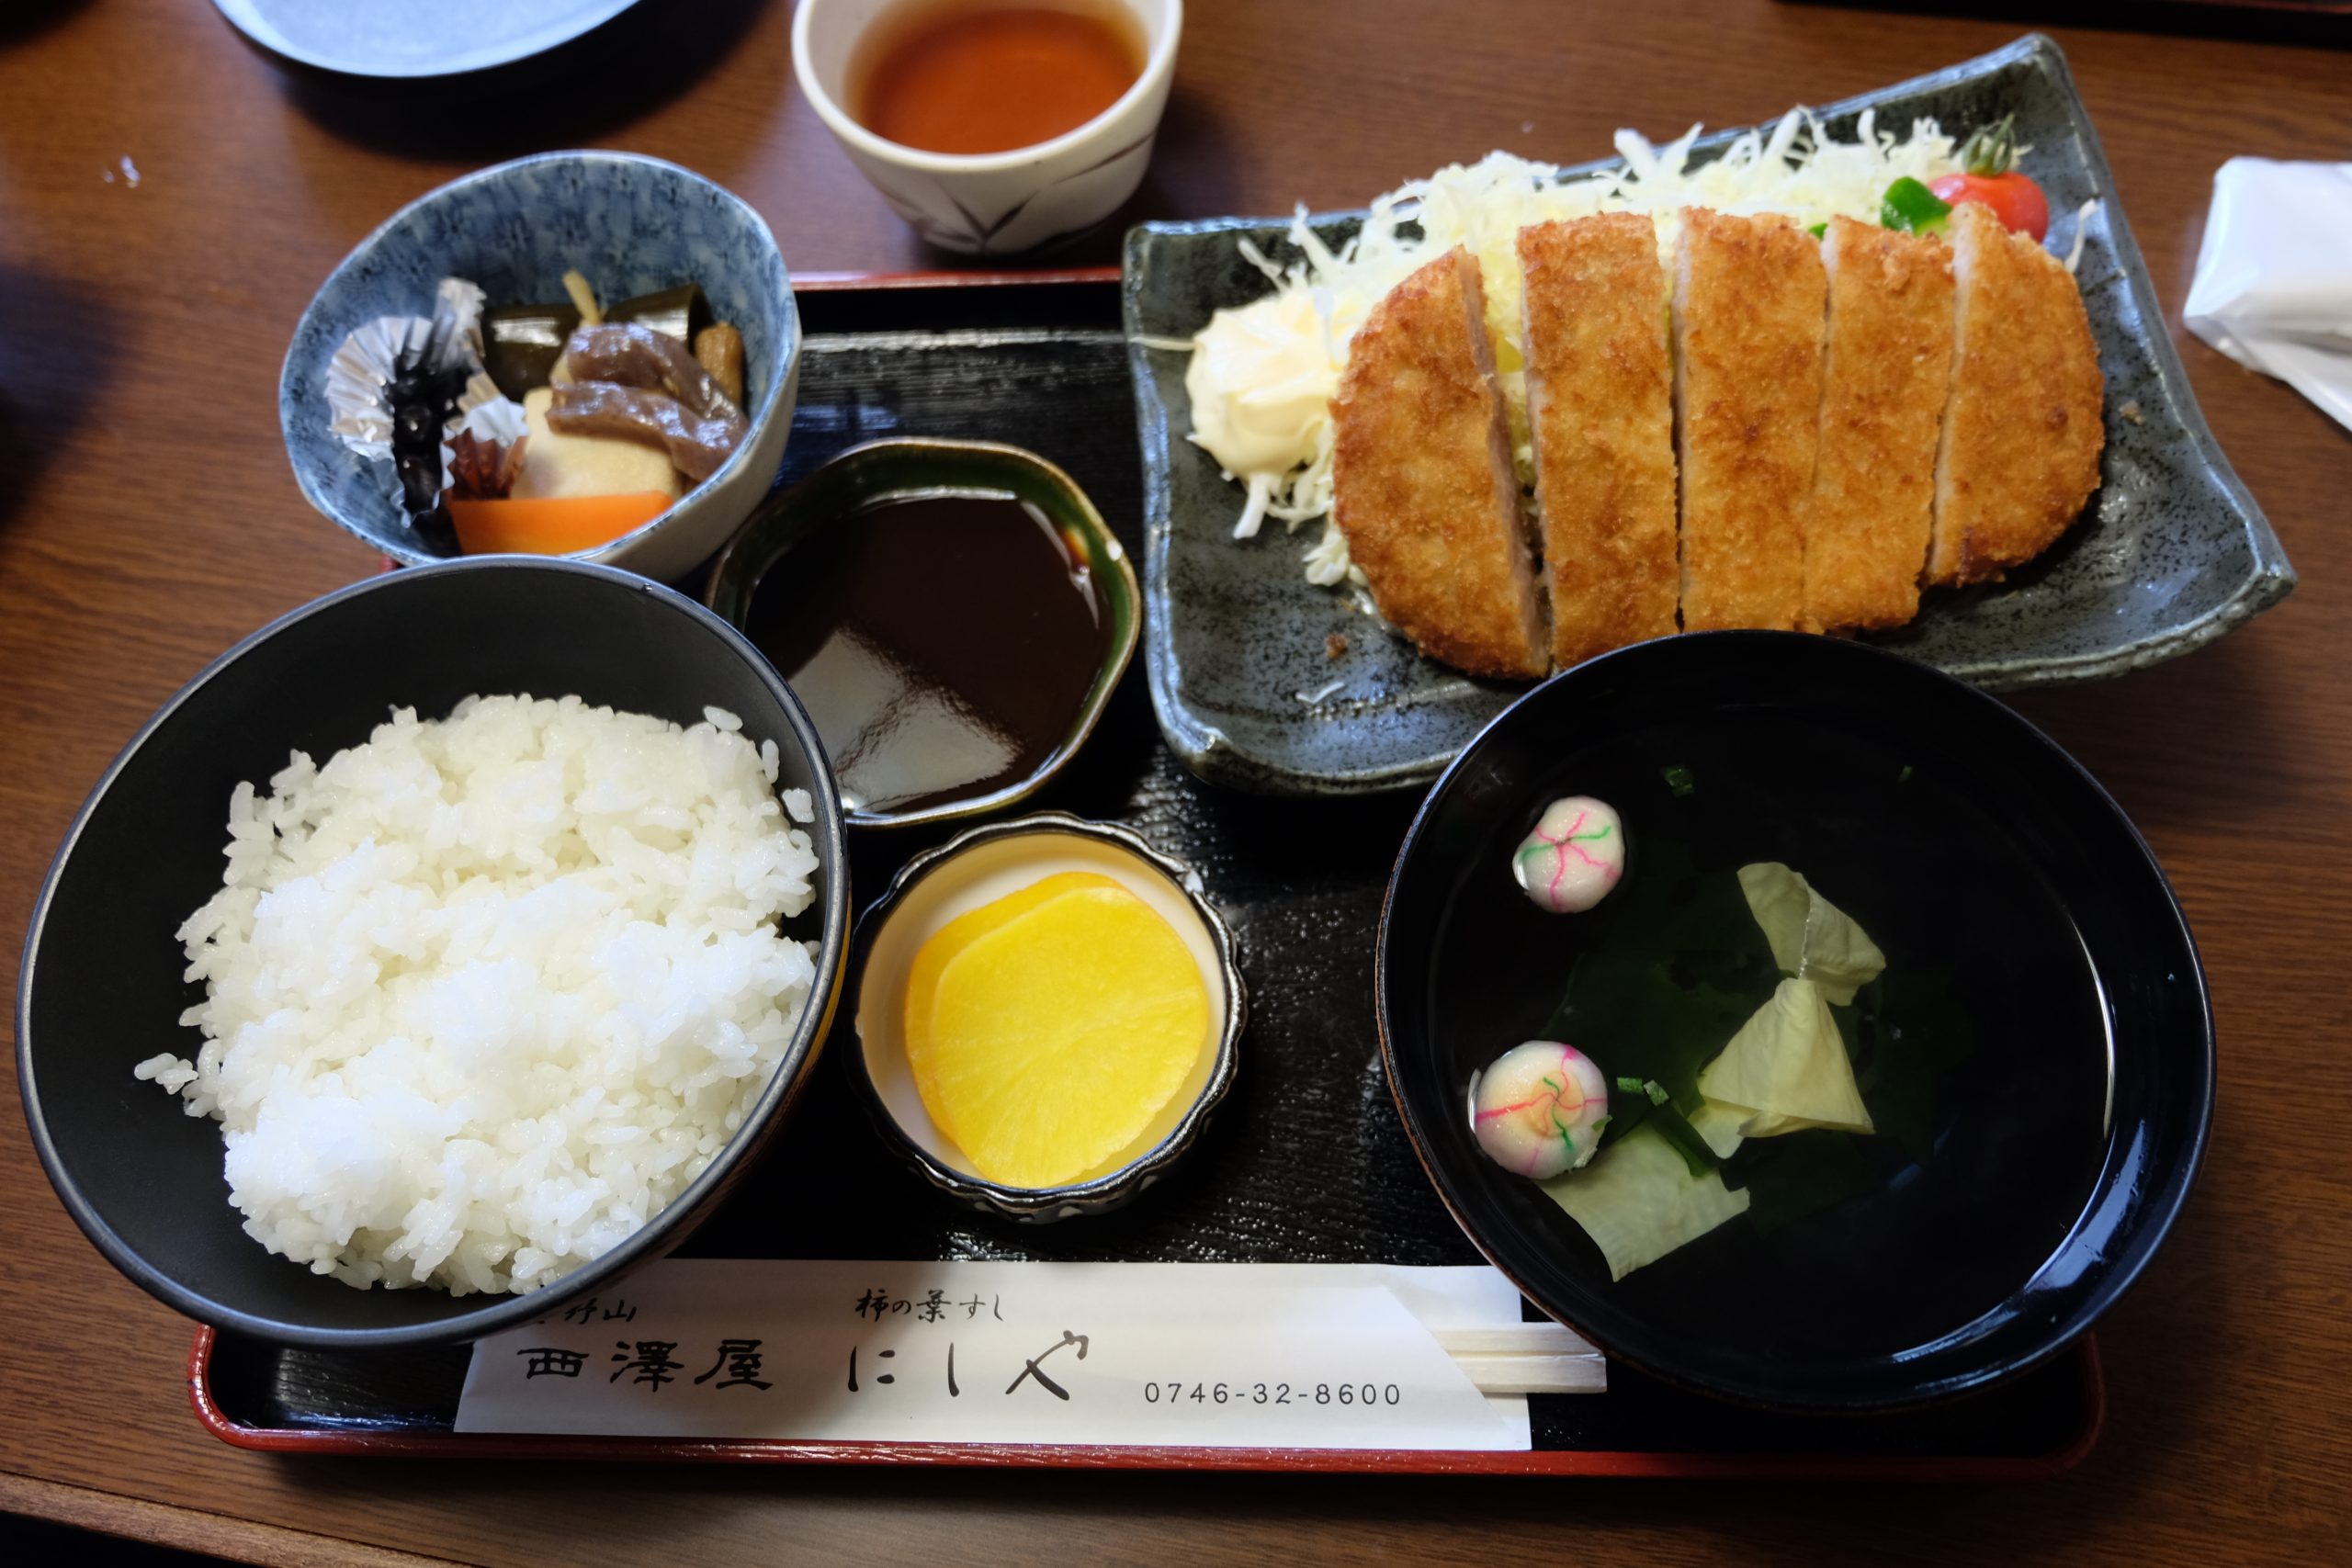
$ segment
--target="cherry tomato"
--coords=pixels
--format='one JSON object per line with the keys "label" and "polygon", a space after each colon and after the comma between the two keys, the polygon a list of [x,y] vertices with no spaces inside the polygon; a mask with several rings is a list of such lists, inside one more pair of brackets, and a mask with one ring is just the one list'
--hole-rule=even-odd
{"label": "cherry tomato", "polygon": [[1988,208],[2009,231],[2026,233],[2037,242],[2045,240],[2049,227],[2049,210],[2045,197],[2035,182],[2022,173],[2012,171],[1995,175],[1954,174],[1933,180],[1929,187],[1937,197],[1952,206],[1970,201]]}

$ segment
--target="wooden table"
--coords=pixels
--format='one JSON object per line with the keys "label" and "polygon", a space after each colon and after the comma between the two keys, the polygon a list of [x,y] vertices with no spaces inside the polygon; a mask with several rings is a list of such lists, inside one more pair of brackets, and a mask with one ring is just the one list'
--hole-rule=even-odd
{"label": "wooden table", "polygon": [[[190,1326],[108,1269],[53,1201],[16,1115],[0,1116],[0,1507],[222,1552],[290,1562],[659,1562],[875,1556],[908,1565],[984,1560],[1487,1561],[1527,1545],[1686,1563],[1748,1554],[1803,1562],[1871,1549],[1897,1559],[2315,1562],[2342,1549],[2351,1442],[2352,901],[2344,877],[2352,799],[2352,694],[2339,639],[2352,634],[2352,439],[2299,398],[2190,341],[2172,323],[2211,423],[2303,574],[2291,602],[2208,650],[2124,680],[2019,701],[2121,799],[2163,857],[2204,945],[2222,1033],[2220,1111],[2202,1183],[2164,1256],[2100,1329],[2112,1402],[2106,1438],[2080,1471],[2057,1483],[1995,1491],[710,1470],[275,1461],[221,1447],[197,1427],[181,1383]],[[790,85],[787,6],[764,0],[655,6],[488,102],[297,76],[261,57],[195,0],[29,1],[0,19],[0,972],[8,982],[47,860],[87,788],[143,717],[220,649],[275,615],[375,568],[296,493],[277,432],[275,385],[292,321],[334,261],[394,207],[469,167],[546,147],[618,146],[680,160],[732,186],[768,216],[796,269],[905,269],[938,265],[862,182]],[[1724,0],[1571,7],[1541,4],[1195,0],[1164,136],[1134,218],[1348,206],[1411,175],[1496,147],[1575,161],[1606,150],[1612,128],[1747,123],[1976,54],[2014,36],[2014,25]],[[2184,298],[2213,169],[2230,153],[2345,157],[2352,147],[2352,55],[2323,50],[2082,30],[2063,37],[2167,308]],[[1107,236],[1073,259],[1113,259]]]}

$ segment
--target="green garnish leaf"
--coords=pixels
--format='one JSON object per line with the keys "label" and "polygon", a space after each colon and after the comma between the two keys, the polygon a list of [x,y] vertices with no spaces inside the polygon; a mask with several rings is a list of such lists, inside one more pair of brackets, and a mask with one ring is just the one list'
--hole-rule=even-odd
{"label": "green garnish leaf", "polygon": [[1676,796],[1688,796],[1695,791],[1695,778],[1689,768],[1679,765],[1671,765],[1662,769],[1662,776]]}
{"label": "green garnish leaf", "polygon": [[1806,232],[1817,240],[1826,238],[1826,221],[1807,227]]}

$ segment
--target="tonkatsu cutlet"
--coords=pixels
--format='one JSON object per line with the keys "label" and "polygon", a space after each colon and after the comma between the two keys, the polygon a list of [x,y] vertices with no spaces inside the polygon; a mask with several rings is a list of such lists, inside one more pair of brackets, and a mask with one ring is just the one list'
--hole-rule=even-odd
{"label": "tonkatsu cutlet", "polygon": [[1817,243],[1790,220],[1775,215],[1743,217],[1688,208],[1682,209],[1674,311],[1679,409],[1681,616],[1686,629],[1796,626],[1804,596],[1804,517],[1815,471],[1826,284]]}
{"label": "tonkatsu cutlet", "polygon": [[1927,581],[1950,585],[1991,580],[2047,548],[2077,517],[2098,483],[2104,387],[2084,304],[2072,274],[2030,236],[2009,232],[1984,206],[1963,203],[1953,209],[1950,226],[1956,286],[1951,384],[1942,428]]}
{"label": "tonkatsu cutlet", "polygon": [[1485,330],[1479,267],[1466,249],[1457,247],[1403,279],[1376,305],[1354,335],[1333,406],[1335,516],[1382,615],[1430,656],[1475,675],[1539,677],[1550,668],[1544,629],[1525,543],[1506,421]]}
{"label": "tonkatsu cutlet", "polygon": [[1831,219],[1820,250],[1829,286],[1816,466],[1805,525],[1803,625],[1809,630],[1900,626],[1914,617],[1929,542],[1939,428],[1951,377],[1953,290],[1949,250],[1940,241],[1838,218]]}
{"label": "tonkatsu cutlet", "polygon": [[1563,670],[1614,647],[1675,632],[1679,586],[1668,286],[1653,220],[1644,214],[1613,213],[1522,228],[1517,241],[1525,289],[1527,397],[1543,523],[1544,574],[1550,599],[1553,659]]}

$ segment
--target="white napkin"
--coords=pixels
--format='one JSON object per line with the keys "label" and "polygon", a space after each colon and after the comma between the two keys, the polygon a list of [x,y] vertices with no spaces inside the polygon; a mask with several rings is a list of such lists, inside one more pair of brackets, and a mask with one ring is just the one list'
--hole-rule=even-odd
{"label": "white napkin", "polygon": [[2352,163],[2303,163],[2241,157],[2227,161],[2215,175],[2213,198],[2184,317],[2190,331],[2237,362],[2286,381],[2345,426],[2352,429]]}

